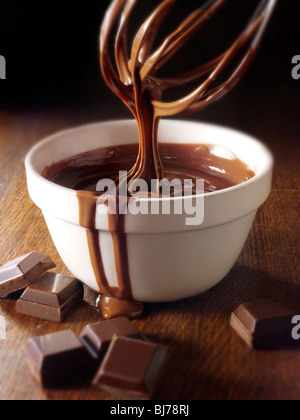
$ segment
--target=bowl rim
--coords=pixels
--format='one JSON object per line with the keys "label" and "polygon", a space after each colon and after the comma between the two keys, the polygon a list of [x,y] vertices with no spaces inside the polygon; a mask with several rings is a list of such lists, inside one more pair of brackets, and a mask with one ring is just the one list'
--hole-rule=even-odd
{"label": "bowl rim", "polygon": [[[175,201],[207,197],[219,196],[227,193],[246,188],[250,185],[257,182],[273,170],[274,163],[274,159],[271,151],[264,143],[253,136],[236,129],[229,127],[213,123],[199,122],[191,120],[179,120],[163,119],[160,124],[184,124],[202,126],[224,130],[228,132],[245,137],[255,145],[259,146],[265,155],[266,161],[265,167],[255,174],[255,176],[248,180],[234,186],[217,191],[198,194],[191,196],[152,198],[143,198],[139,200],[149,202],[154,202]],[[62,130],[56,132],[44,138],[36,143],[28,152],[25,158],[25,164],[26,172],[31,172],[40,181],[50,186],[55,187],[68,194],[76,194],[77,190],[65,187],[55,183],[42,176],[42,175],[34,166],[33,160],[37,152],[44,146],[52,142],[58,138],[78,130],[83,131],[94,128],[112,124],[115,126],[133,125],[137,122],[133,119],[120,119],[118,120],[112,120],[97,122],[75,126]],[[204,142],[198,144],[205,144],[205,140]],[[218,145],[217,140],[215,145]]]}

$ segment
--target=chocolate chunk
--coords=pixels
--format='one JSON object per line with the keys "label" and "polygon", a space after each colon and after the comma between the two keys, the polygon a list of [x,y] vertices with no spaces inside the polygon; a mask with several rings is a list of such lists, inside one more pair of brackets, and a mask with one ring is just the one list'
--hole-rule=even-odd
{"label": "chocolate chunk", "polygon": [[39,282],[30,285],[25,291],[17,303],[16,309],[19,313],[39,318],[56,322],[61,322],[67,315],[71,309],[83,299],[83,288],[80,282],[74,278],[63,275],[52,273],[46,273],[41,278]]}
{"label": "chocolate chunk", "polygon": [[26,281],[22,272],[18,267],[13,267],[12,265],[12,267],[0,270],[0,297],[5,297],[10,294],[18,291],[27,287],[28,283]]}
{"label": "chocolate chunk", "polygon": [[105,321],[95,324],[87,326],[81,333],[80,338],[84,343],[92,352],[98,360],[102,360],[105,355],[112,340],[116,336],[128,337],[145,340],[145,338],[141,332],[125,317],[121,317],[110,320]]}
{"label": "chocolate chunk", "polygon": [[29,340],[24,348],[24,352],[27,358],[32,371],[35,377],[42,386],[46,388],[54,388],[78,383],[92,376],[97,366],[96,362],[92,357],[83,344],[72,331],[69,330],[53,334],[35,338]]}
{"label": "chocolate chunk", "polygon": [[37,252],[32,252],[21,257],[15,259],[11,261],[1,268],[4,269],[15,267],[19,268],[23,274],[26,281],[29,284],[35,281],[43,274],[47,271],[55,267],[55,265],[51,258]]}
{"label": "chocolate chunk", "polygon": [[264,300],[255,302],[242,304],[233,313],[231,317],[231,326],[250,347],[261,349],[268,349],[287,346],[294,344],[292,337],[292,325],[293,313],[282,303],[272,300]]}
{"label": "chocolate chunk", "polygon": [[162,369],[165,363],[168,352],[167,348],[154,343],[123,337],[116,337],[111,344],[104,360],[93,381],[93,384],[103,390],[121,397],[145,399],[152,398],[156,390]]}
{"label": "chocolate chunk", "polygon": [[102,314],[105,319],[111,319],[119,317],[125,316],[130,319],[134,319],[139,317],[143,314],[144,310],[144,304],[134,301],[116,298],[111,296],[105,295],[100,295],[96,303],[98,308]]}
{"label": "chocolate chunk", "polygon": [[0,297],[5,297],[10,294],[21,290],[27,287],[32,282],[36,280],[44,273],[48,270],[55,267],[55,265],[50,257],[45,256],[36,252],[31,253],[13,260],[4,265],[0,270]]}

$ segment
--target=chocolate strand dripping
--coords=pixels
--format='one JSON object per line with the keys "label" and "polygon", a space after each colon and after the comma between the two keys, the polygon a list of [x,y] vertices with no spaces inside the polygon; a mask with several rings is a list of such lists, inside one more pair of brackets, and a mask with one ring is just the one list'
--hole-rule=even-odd
{"label": "chocolate strand dripping", "polygon": [[[129,173],[128,182],[132,179],[143,179],[150,183],[150,179],[161,179],[163,175],[163,170],[157,144],[157,135],[159,122],[161,117],[192,113],[199,110],[213,101],[219,99],[233,87],[244,74],[250,65],[255,55],[259,43],[277,0],[262,0],[253,16],[244,31],[227,51],[219,57],[186,74],[167,80],[160,79],[155,76],[156,72],[194,36],[219,10],[228,0],[209,0],[200,8],[189,15],[176,30],[167,37],[156,51],[150,54],[156,31],[165,18],[171,7],[175,4],[177,0],[164,0],[145,21],[141,26],[132,44],[130,60],[128,59],[127,30],[130,17],[137,0],[114,0],[106,15],[102,29],[101,44],[101,67],[108,85],[113,89],[130,108],[138,122],[140,134],[140,149],[137,162]],[[196,89],[185,97],[170,103],[161,102],[162,95],[165,89],[196,79],[212,70],[212,74]],[[116,60],[119,73],[119,80],[127,89],[123,90],[121,96],[116,88],[115,75],[113,72],[113,84],[106,72],[112,66],[108,53],[108,42],[115,22],[122,10],[122,16],[116,43]],[[256,37],[242,60],[228,79],[216,88],[209,89],[214,82],[220,77],[236,55],[252,37]]]}
{"label": "chocolate strand dripping", "polygon": [[111,293],[110,287],[105,273],[103,262],[102,255],[100,248],[99,233],[96,229],[95,223],[96,217],[97,201],[99,197],[98,194],[84,191],[77,191],[77,197],[79,205],[80,225],[86,228],[86,234],[90,255],[91,260],[94,272],[96,281],[99,289],[102,293]]}
{"label": "chocolate strand dripping", "polygon": [[[130,198],[128,184],[135,180],[142,179],[150,185],[152,179],[160,180],[165,176],[158,146],[158,130],[160,119],[166,116],[183,115],[195,112],[220,98],[232,88],[244,74],[249,67],[258,49],[259,44],[277,0],[261,0],[257,9],[243,32],[223,54],[189,72],[170,78],[163,79],[157,76],[158,70],[164,65],[217,13],[227,0],[209,0],[202,6],[189,15],[161,44],[153,53],[152,49],[157,31],[166,17],[169,11],[175,4],[177,0],[164,0],[159,5],[140,27],[129,51],[127,40],[128,25],[137,0],[113,0],[105,16],[101,30],[100,53],[101,68],[104,79],[113,92],[121,99],[130,110],[137,121],[140,135],[138,158],[127,176],[117,180],[118,192],[117,202],[123,205],[128,198],[119,193],[125,189]],[[92,264],[102,297],[99,306],[105,307],[110,317],[117,313],[118,300],[125,299],[128,303],[120,302],[119,306],[126,309],[127,313],[136,311],[136,303],[132,302],[133,298],[130,279],[127,238],[125,231],[126,216],[122,214],[113,215],[108,212],[108,223],[113,242],[118,288],[110,287],[104,270],[99,240],[99,233],[96,229],[96,202],[95,195],[88,198],[79,191],[78,196],[80,205],[81,225],[89,229],[87,234]],[[185,84],[198,78],[209,75],[197,88],[184,97],[169,103],[162,101],[164,91],[169,88]],[[221,77],[236,56],[248,43],[251,43],[243,57],[227,79],[212,87]],[[115,67],[112,62],[109,49],[109,44],[116,22],[121,17],[115,43]],[[109,305],[114,307],[111,311],[107,309]],[[160,195],[159,187],[155,194]],[[89,205],[83,202],[89,199]],[[84,215],[87,210],[89,215]]]}

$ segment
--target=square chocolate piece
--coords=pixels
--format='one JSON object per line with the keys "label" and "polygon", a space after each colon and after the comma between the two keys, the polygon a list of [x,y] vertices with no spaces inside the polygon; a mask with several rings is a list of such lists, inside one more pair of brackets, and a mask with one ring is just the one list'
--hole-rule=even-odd
{"label": "square chocolate piece", "polygon": [[123,337],[117,337],[112,341],[105,358],[93,381],[93,384],[103,390],[121,397],[136,399],[151,399],[155,392],[169,350],[163,346],[149,342]]}
{"label": "square chocolate piece", "polygon": [[45,273],[37,283],[32,284],[26,289],[21,297],[18,301],[16,307],[17,312],[22,314],[56,322],[61,322],[75,305],[82,301],[83,297],[83,286],[77,279],[67,276],[54,273]]}
{"label": "square chocolate piece", "polygon": [[261,349],[268,349],[281,347],[293,344],[292,335],[293,326],[292,325],[293,313],[282,303],[272,300],[265,300],[255,302],[242,304],[234,311],[231,317],[231,326],[250,347]]}
{"label": "square chocolate piece", "polygon": [[95,355],[100,362],[105,355],[112,340],[116,336],[128,337],[145,340],[145,338],[143,335],[128,318],[124,317],[121,317],[110,320],[103,321],[99,323],[87,326],[82,332],[80,338],[84,343]]}
{"label": "square chocolate piece", "polygon": [[96,362],[92,357],[83,344],[72,331],[69,330],[40,337],[33,338],[29,340],[24,348],[24,352],[28,360],[29,365],[35,377],[44,388],[55,388],[70,385],[74,385],[92,376],[96,368]]}
{"label": "square chocolate piece", "polygon": [[35,281],[43,274],[47,271],[55,267],[55,265],[51,258],[37,252],[32,252],[21,257],[15,259],[9,262],[3,266],[1,270],[4,269],[15,267],[19,268],[28,284],[29,284]]}

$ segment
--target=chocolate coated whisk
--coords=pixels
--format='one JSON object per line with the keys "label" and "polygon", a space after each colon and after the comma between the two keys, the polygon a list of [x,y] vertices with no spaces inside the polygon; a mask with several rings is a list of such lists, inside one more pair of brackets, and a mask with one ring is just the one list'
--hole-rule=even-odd
{"label": "chocolate coated whisk", "polygon": [[[225,4],[227,0],[209,0],[200,8],[191,13],[162,43],[153,53],[152,49],[157,30],[163,22],[172,6],[176,3],[176,0],[164,0],[145,21],[141,26],[134,40],[129,54],[127,43],[127,35],[130,18],[137,0],[113,0],[104,20],[101,33],[101,64],[103,76],[110,87],[128,106],[136,118],[138,118],[141,96],[146,90],[156,119],[165,116],[193,113],[221,97],[231,89],[244,74],[251,63],[272,13],[277,0],[261,0],[257,9],[243,31],[231,46],[224,53],[207,63],[191,71],[173,78],[165,79],[156,76],[159,69],[190,40],[221,7]],[[208,76],[197,88],[184,97],[174,102],[162,102],[162,94],[165,89],[190,82],[206,75]],[[251,44],[226,81],[212,88],[213,83],[217,82],[224,71],[236,56],[249,42]],[[115,26],[116,22],[121,14],[121,17],[115,44],[115,52],[116,70],[112,62],[109,50],[109,41]]]}

